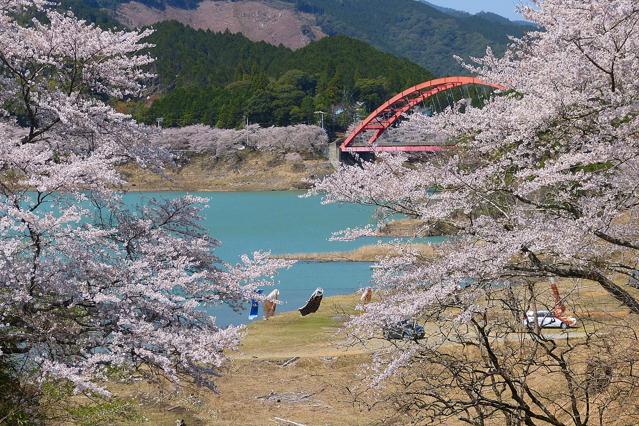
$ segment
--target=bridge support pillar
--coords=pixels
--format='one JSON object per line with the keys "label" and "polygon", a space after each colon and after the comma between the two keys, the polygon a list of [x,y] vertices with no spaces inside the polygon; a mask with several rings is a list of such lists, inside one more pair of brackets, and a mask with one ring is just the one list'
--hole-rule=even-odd
{"label": "bridge support pillar", "polygon": [[341,140],[338,140],[332,143],[329,143],[328,150],[328,157],[329,161],[333,167],[337,170],[341,163],[341,152],[340,148]]}

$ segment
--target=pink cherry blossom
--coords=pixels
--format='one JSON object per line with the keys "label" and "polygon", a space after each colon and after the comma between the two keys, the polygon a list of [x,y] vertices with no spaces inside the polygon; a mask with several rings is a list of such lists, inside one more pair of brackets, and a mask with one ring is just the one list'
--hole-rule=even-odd
{"label": "pink cherry blossom", "polygon": [[[177,382],[185,374],[211,387],[213,375],[225,361],[225,351],[237,346],[243,327],[221,328],[202,308],[203,304],[229,303],[237,306],[251,298],[256,287],[271,284],[278,269],[288,267],[290,262],[271,259],[268,253],[256,253],[233,264],[223,263],[212,254],[217,243],[199,224],[206,199],[189,196],[168,200],[154,200],[135,208],[125,205],[118,188],[125,182],[115,166],[132,160],[144,167],[159,169],[170,154],[149,142],[155,130],[136,124],[129,116],[115,111],[106,99],[137,95],[145,84],[152,59],[145,53],[147,30],[136,32],[104,30],[77,18],[48,9],[45,1],[1,0],[0,5],[0,95],[3,107],[0,122],[0,352],[1,365],[27,365],[18,378],[35,383],[53,377],[70,380],[78,391],[106,393],[97,383],[105,367],[133,368],[144,365]],[[16,12],[27,12],[29,6],[38,6],[46,16],[46,21],[33,20],[25,25],[15,20]]]}
{"label": "pink cherry blossom", "polygon": [[[509,90],[495,94],[483,108],[451,108],[433,117],[415,114],[404,125],[403,138],[416,133],[445,134],[456,146],[421,163],[409,162],[401,155],[379,155],[375,162],[343,168],[317,183],[313,193],[323,193],[325,202],[350,202],[378,206],[382,224],[398,213],[423,220],[425,232],[442,222],[455,225],[460,232],[437,247],[437,257],[425,259],[412,255],[382,261],[375,270],[374,280],[383,295],[380,301],[363,306],[364,313],[350,323],[359,336],[374,336],[383,325],[406,318],[425,318],[433,307],[460,303],[465,307],[458,320],[463,324],[477,313],[477,303],[492,286],[558,277],[597,281],[616,300],[639,315],[639,303],[616,278],[629,275],[637,267],[639,196],[639,5],[635,0],[539,0],[522,12],[541,28],[520,39],[513,39],[507,52],[498,58],[489,48],[484,57],[471,59],[465,67],[484,80],[505,85]],[[347,231],[345,235],[367,235],[368,229]],[[394,364],[408,362],[402,356]]]}

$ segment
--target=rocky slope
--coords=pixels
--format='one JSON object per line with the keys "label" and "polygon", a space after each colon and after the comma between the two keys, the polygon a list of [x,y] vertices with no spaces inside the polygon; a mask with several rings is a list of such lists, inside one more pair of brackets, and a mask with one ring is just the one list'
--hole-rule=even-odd
{"label": "rocky slope", "polygon": [[314,15],[298,11],[290,4],[273,1],[237,1],[233,2],[204,0],[195,9],[183,9],[167,5],[162,9],[154,8],[136,1],[120,4],[116,10],[116,18],[122,23],[130,27],[135,27],[151,25],[162,21],[175,20],[196,29],[201,29],[219,32],[229,31],[233,33],[241,33],[251,40],[256,41],[265,41],[274,45],[282,45],[294,49],[300,48],[315,40],[326,36],[316,24]]}

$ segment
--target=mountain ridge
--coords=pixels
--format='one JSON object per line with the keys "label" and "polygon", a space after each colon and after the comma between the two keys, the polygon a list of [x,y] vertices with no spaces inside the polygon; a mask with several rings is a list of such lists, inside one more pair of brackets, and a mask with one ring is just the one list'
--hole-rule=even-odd
{"label": "mountain ridge", "polygon": [[[168,10],[172,13],[178,11],[188,17],[178,20],[188,24],[190,20],[207,18],[212,21],[208,29],[219,31],[228,28],[233,32],[241,32],[255,41],[266,41],[276,45],[281,44],[294,48],[299,48],[326,35],[344,35],[361,40],[391,54],[406,58],[440,75],[464,73],[463,69],[452,56],[482,56],[488,45],[498,54],[502,53],[509,42],[508,36],[521,37],[525,32],[533,27],[489,13],[480,14],[448,13],[419,0],[395,0],[391,2],[384,0],[239,0],[230,1],[210,0],[137,0],[137,4],[153,9],[160,17]],[[87,0],[97,3],[131,26],[148,25],[146,21],[137,22],[128,15],[128,22],[122,16],[132,2],[125,0]],[[202,13],[207,10],[226,10],[226,14]],[[204,25],[193,25],[198,28],[205,29]],[[274,19],[281,14],[287,18]]]}
{"label": "mountain ridge", "polygon": [[534,25],[532,23],[523,19],[515,19],[517,20],[510,19],[496,13],[488,11],[481,11],[476,13],[472,13],[451,8],[437,5],[426,0],[415,0],[424,3],[444,13],[448,14],[452,16],[461,17],[482,17],[486,19],[492,20],[504,23],[504,22],[522,26],[527,27],[531,27]]}
{"label": "mountain ridge", "polygon": [[199,123],[225,128],[241,127],[247,120],[264,126],[315,123],[317,119],[316,111],[324,111],[326,115],[326,126],[335,131],[344,129],[358,116],[366,114],[392,95],[412,85],[433,78],[432,73],[409,61],[381,51],[361,41],[344,36],[325,37],[302,48],[295,50],[262,42],[253,42],[241,34],[196,30],[174,21],[156,24],[154,33],[146,40],[156,46],[149,52],[156,58],[155,71],[158,77],[156,89],[152,98],[145,102],[127,106],[139,121],[153,123],[162,116],[165,126],[183,126]]}

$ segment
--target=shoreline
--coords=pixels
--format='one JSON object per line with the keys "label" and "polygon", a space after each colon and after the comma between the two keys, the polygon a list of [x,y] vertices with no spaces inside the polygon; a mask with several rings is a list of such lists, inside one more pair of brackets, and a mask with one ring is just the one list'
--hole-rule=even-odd
{"label": "shoreline", "polygon": [[396,257],[401,256],[403,251],[409,250],[415,252],[424,257],[431,258],[436,256],[436,251],[432,244],[422,243],[410,243],[400,247],[389,244],[375,244],[367,245],[348,251],[319,252],[313,253],[291,253],[276,255],[272,257],[279,259],[313,263],[346,262],[353,262],[372,263],[377,262],[386,257]]}
{"label": "shoreline", "polygon": [[333,167],[327,159],[317,157],[302,159],[298,161],[288,161],[282,156],[256,152],[243,152],[235,158],[226,160],[213,160],[210,155],[197,155],[190,157],[187,161],[164,169],[164,176],[131,163],[123,164],[118,168],[127,183],[122,187],[129,192],[169,192],[173,191],[196,192],[262,192],[285,191],[303,191],[311,188],[312,181],[333,173]]}

